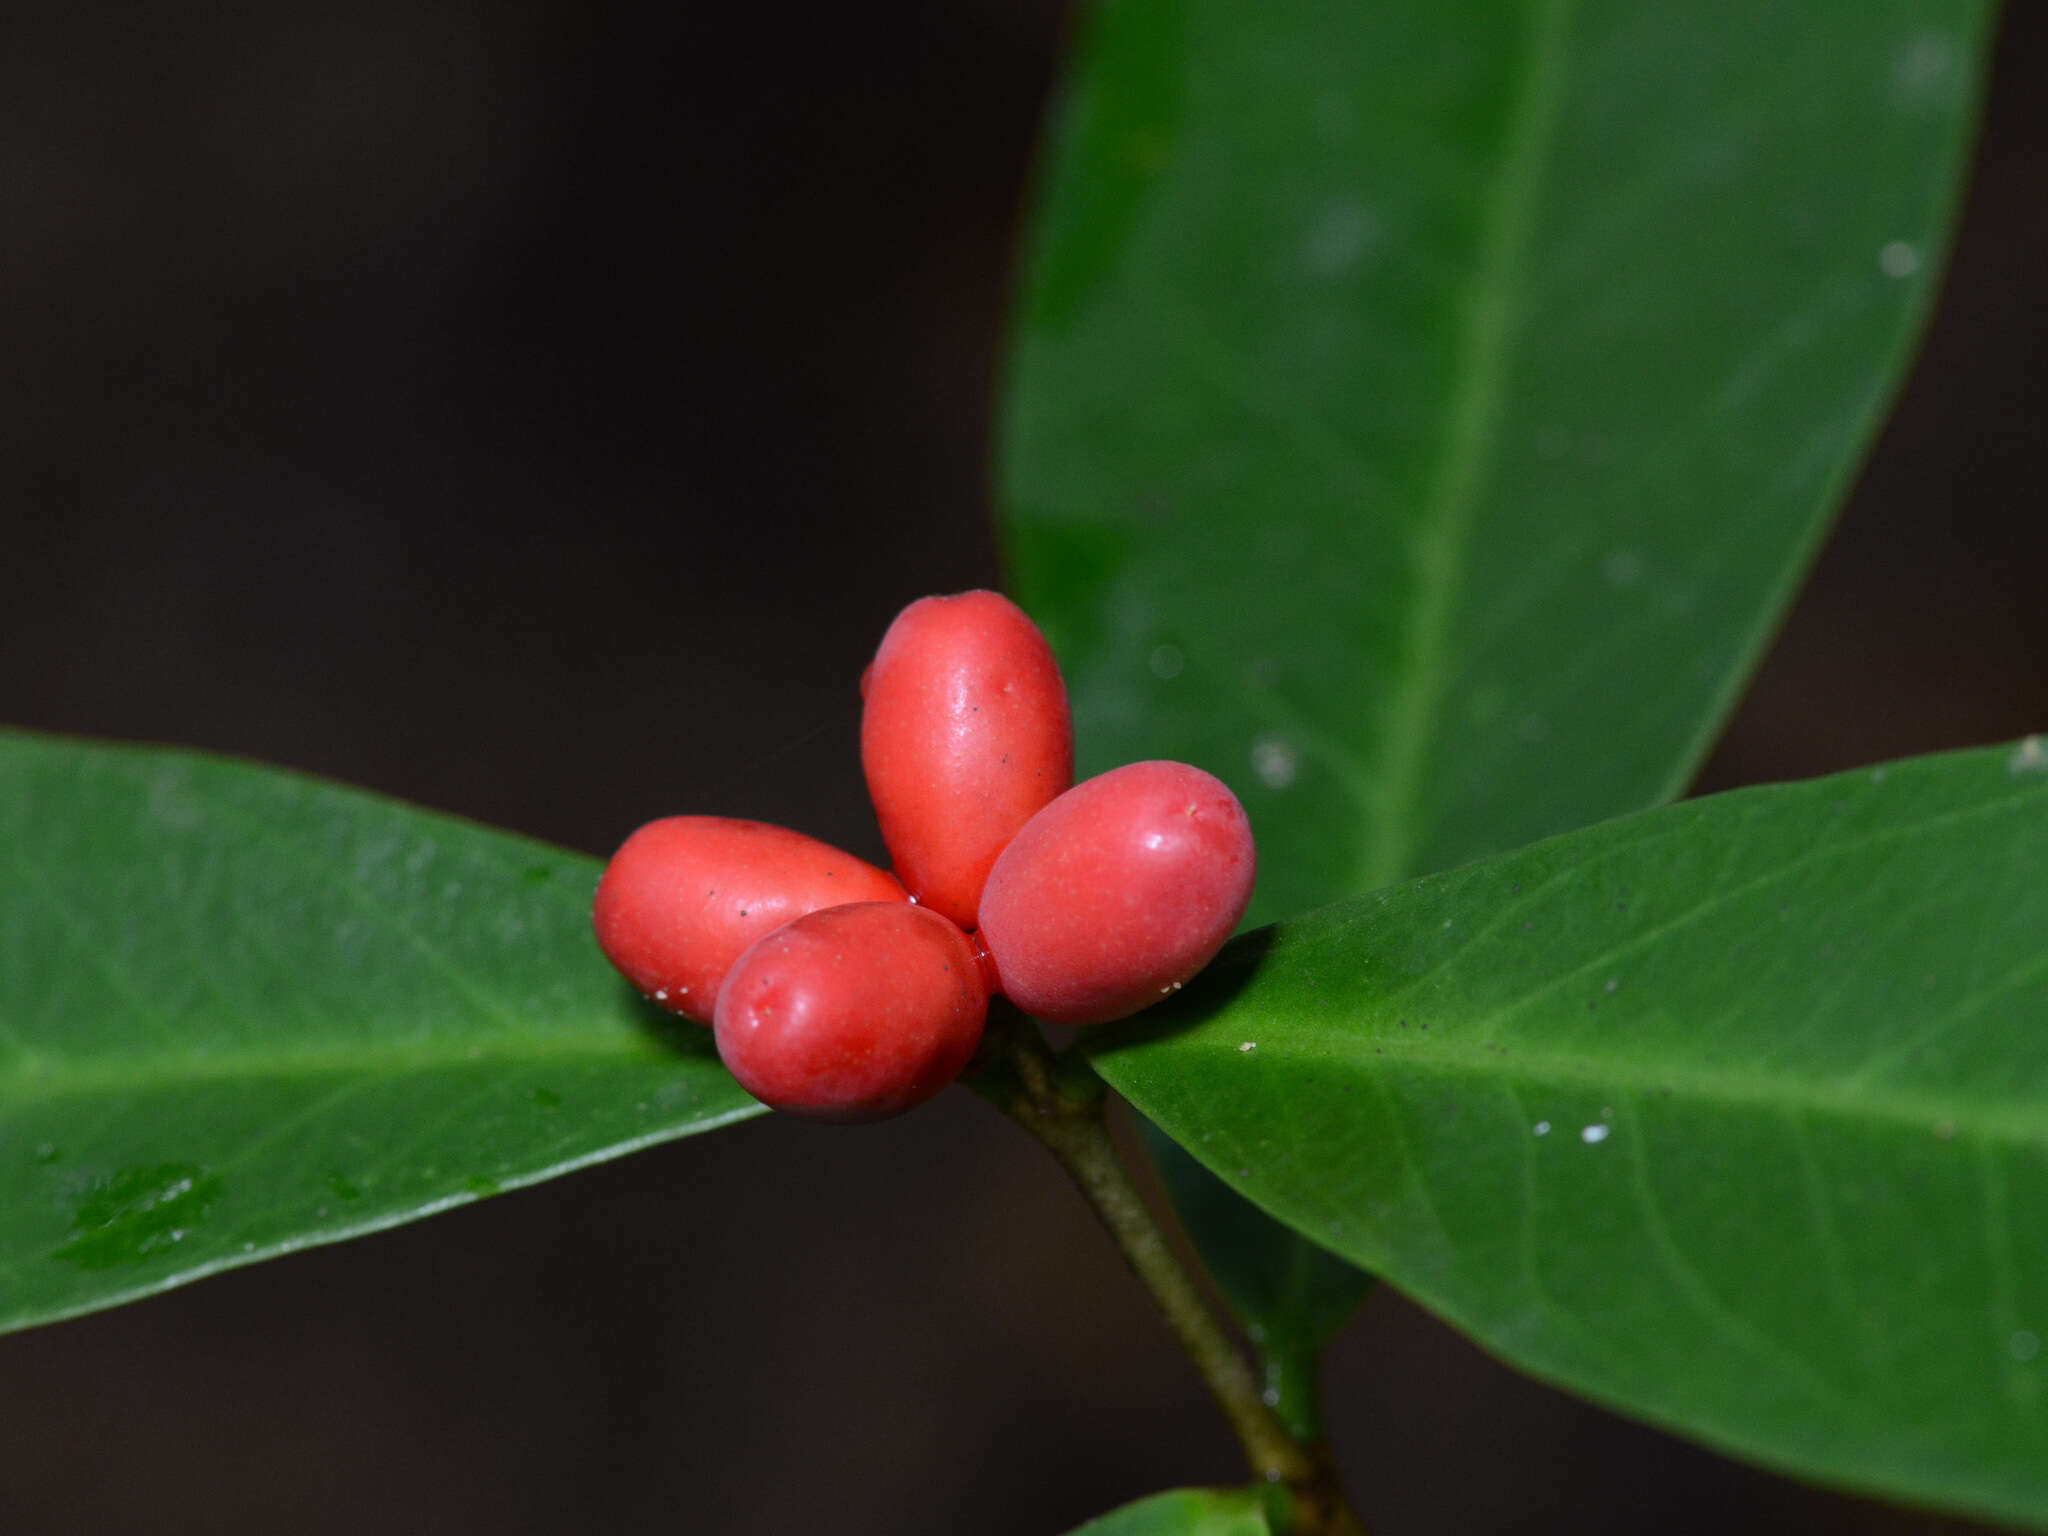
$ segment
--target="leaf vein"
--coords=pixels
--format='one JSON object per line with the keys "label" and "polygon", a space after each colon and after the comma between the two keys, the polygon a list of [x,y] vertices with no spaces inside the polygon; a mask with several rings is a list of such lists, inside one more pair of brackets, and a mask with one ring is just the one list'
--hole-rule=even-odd
{"label": "leaf vein", "polygon": [[1458,377],[1445,429],[1442,451],[1416,540],[1417,591],[1407,614],[1409,669],[1404,687],[1390,700],[1385,716],[1387,811],[1362,864],[1356,889],[1378,889],[1409,873],[1419,835],[1418,808],[1428,754],[1449,677],[1454,590],[1467,561],[1478,502],[1493,462],[1492,442],[1505,395],[1507,356],[1516,328],[1539,189],[1561,111],[1566,44],[1575,8],[1574,0],[1546,0],[1533,8],[1523,74],[1516,85],[1498,177],[1492,218],[1481,239],[1473,294],[1459,345]]}

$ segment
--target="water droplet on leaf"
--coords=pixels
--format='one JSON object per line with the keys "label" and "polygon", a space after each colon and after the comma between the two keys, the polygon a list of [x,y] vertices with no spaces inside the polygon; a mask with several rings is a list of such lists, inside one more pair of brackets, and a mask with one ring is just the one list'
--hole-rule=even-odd
{"label": "water droplet on leaf", "polygon": [[128,1166],[107,1177],[92,1180],[72,1214],[73,1238],[53,1252],[55,1257],[91,1271],[140,1264],[167,1252],[200,1223],[221,1193],[221,1181],[190,1162]]}

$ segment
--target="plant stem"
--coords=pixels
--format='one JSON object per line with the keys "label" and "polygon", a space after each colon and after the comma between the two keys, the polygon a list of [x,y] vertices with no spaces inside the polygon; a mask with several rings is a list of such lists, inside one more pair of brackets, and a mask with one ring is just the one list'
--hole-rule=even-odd
{"label": "plant stem", "polygon": [[1308,1444],[1319,1440],[1322,1435],[1319,1395],[1317,1350],[1305,1347],[1276,1350],[1261,1347],[1259,1354],[1263,1399],[1296,1439]]}
{"label": "plant stem", "polygon": [[983,1069],[970,1081],[975,1090],[1041,1141],[1067,1171],[1109,1231],[1222,1408],[1256,1476],[1289,1489],[1295,1505],[1294,1536],[1364,1536],[1363,1526],[1341,1496],[1325,1446],[1297,1439],[1266,1402],[1253,1371],[1172,1250],[1115,1148],[1105,1117],[1106,1087],[1076,1052],[1055,1059],[1031,1021],[999,1001],[991,1010]]}
{"label": "plant stem", "polygon": [[1298,1482],[1310,1475],[1310,1460],[1262,1401],[1260,1387],[1247,1364],[1209,1312],[1193,1282],[1171,1251],[1118,1157],[1102,1120],[1072,1119],[1029,1126],[1076,1181],[1155,1300],[1167,1322],[1210,1387],[1243,1446],[1254,1472],[1270,1481]]}

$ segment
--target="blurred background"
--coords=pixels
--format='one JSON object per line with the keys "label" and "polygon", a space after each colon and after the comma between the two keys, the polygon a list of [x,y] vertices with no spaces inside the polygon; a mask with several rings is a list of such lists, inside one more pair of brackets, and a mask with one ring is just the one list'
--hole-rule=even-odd
{"label": "blurred background", "polygon": [[[989,405],[1014,234],[1067,18],[1057,0],[776,8],[365,0],[351,6],[27,7],[9,16],[0,79],[0,721],[201,746],[310,770],[601,854],[648,817],[691,809],[785,821],[879,859],[858,770],[856,674],[891,615],[911,596],[1001,581],[988,517]],[[1156,1487],[1237,1478],[1235,1449],[1197,1381],[1049,1159],[962,1092],[906,1120],[854,1133],[760,1120],[382,1235],[237,1272],[142,1304],[0,1340],[0,1529],[53,1532],[565,1531],[1048,1535]],[[2048,509],[2041,444],[2048,415],[2048,9],[2011,8],[1966,221],[1926,352],[1806,593],[1701,782],[1711,789],[2048,728]],[[1807,1490],[1613,1418],[1513,1375],[1392,1294],[1378,1293],[1332,1352],[1328,1415],[1356,1501],[1381,1536],[1489,1532],[1962,1531],[1974,1528]]]}

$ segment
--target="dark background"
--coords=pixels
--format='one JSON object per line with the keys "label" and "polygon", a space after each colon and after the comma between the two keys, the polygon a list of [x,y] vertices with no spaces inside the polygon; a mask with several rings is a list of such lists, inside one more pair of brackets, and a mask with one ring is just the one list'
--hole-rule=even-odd
{"label": "dark background", "polygon": [[[891,614],[911,596],[999,581],[985,497],[992,364],[1030,145],[1056,62],[1063,8],[1052,0],[968,0],[807,10],[372,0],[330,10],[256,3],[69,9],[8,17],[0,79],[0,720],[63,730],[197,744],[315,771],[601,853],[646,818],[689,808],[785,821],[879,857],[857,770],[855,674]],[[0,1529],[43,1532],[612,1531],[1048,1534],[1147,1490],[1238,1476],[1234,1450],[1198,1383],[1049,1161],[963,1093],[858,1134],[762,1120],[376,1237],[245,1270],[133,1307],[0,1340]],[[2041,424],[2048,419],[2048,9],[2022,4],[2009,17],[1967,222],[1924,359],[1801,603],[1704,778],[1720,787],[2017,735],[2048,724]],[[1964,1530],[1781,1483],[1516,1378],[1391,1294],[1377,1294],[1332,1354],[1330,1419],[1361,1508],[1382,1533]]]}

